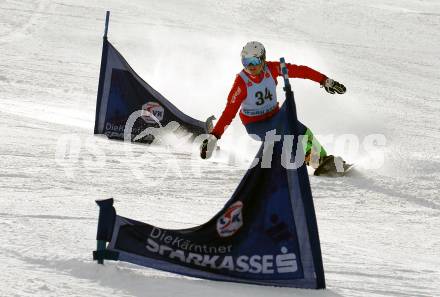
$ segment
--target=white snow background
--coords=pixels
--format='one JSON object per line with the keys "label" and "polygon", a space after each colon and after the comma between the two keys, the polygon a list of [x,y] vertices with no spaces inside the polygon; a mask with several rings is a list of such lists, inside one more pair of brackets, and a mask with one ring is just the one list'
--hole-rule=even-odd
{"label": "white snow background", "polygon": [[[440,153],[440,4],[437,0],[297,1],[87,1],[83,0],[33,1],[0,0],[0,7],[0,289],[0,296],[370,296],[440,296]],[[253,157],[256,149],[237,118],[219,144],[230,154],[229,160],[192,160],[183,147],[174,151],[131,144],[134,155],[127,155],[123,143],[92,135],[105,13],[111,9],[109,39],[146,81],[191,117],[203,119],[212,114],[220,115],[236,73],[241,69],[239,54],[244,43],[252,39],[265,43],[270,61],[284,56],[288,62],[310,66],[345,84],[348,90],[343,96],[328,94],[314,82],[291,78],[300,118],[317,134],[332,135],[336,140],[345,134],[358,135],[361,146],[359,153],[345,152],[330,140],[328,150],[360,164],[352,175],[337,179],[310,176],[317,214],[328,290],[314,291],[214,282],[183,277],[120,262],[108,262],[103,266],[94,263],[90,252],[94,251],[98,209],[93,200],[115,197],[118,214],[164,227],[183,228],[201,224],[213,216],[231,195],[249,163],[229,161],[238,156]],[[362,151],[362,142],[369,134],[384,134],[387,143],[377,143],[375,153]],[[176,166],[165,172],[169,160]],[[279,98],[283,94],[280,83]]]}

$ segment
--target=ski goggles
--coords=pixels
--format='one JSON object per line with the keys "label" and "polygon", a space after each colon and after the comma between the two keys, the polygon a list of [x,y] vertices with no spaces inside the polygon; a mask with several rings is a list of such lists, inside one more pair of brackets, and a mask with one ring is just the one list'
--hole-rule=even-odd
{"label": "ski goggles", "polygon": [[256,57],[251,57],[247,58],[242,58],[242,63],[244,67],[253,66],[257,66],[262,64],[262,60],[260,58]]}

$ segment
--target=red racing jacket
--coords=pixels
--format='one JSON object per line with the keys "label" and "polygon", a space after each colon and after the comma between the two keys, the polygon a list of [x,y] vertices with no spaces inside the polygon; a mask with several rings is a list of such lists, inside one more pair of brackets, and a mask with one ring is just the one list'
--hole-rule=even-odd
{"label": "red racing jacket", "polygon": [[[245,81],[237,74],[236,78],[228,96],[226,106],[222,114],[211,133],[219,139],[220,139],[225,130],[230,124],[237,113],[242,103],[247,98],[247,87]],[[319,83],[323,83],[327,77],[319,72],[306,66],[292,64],[286,63],[289,78],[298,78],[309,79]],[[240,116],[241,120],[244,125],[254,122],[266,120],[276,114],[279,110],[279,104],[275,109],[265,114],[254,116],[247,116],[240,111]],[[280,62],[270,62],[266,62],[268,69],[277,84],[277,77],[282,75],[280,67]],[[251,81],[258,84],[264,79],[264,71],[257,76],[253,76],[246,72],[245,73]]]}

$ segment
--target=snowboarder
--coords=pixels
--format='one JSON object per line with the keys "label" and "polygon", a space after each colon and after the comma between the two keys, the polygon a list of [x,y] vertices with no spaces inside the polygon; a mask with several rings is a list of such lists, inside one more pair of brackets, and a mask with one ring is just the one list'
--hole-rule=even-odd
{"label": "snowboarder", "polygon": [[[244,69],[237,75],[228,97],[226,106],[217,123],[201,146],[201,158],[206,159],[212,155],[213,150],[227,127],[232,121],[241,106],[240,117],[249,135],[257,135],[263,142],[267,131],[275,129],[278,121],[287,120],[284,110],[286,105],[279,107],[276,93],[277,77],[282,75],[279,62],[266,61],[266,50],[261,42],[251,41],[244,46],[241,52],[241,59]],[[344,94],[346,90],[345,86],[321,73],[306,66],[286,63],[289,78],[296,78],[310,79],[318,83],[330,94]],[[326,151],[313,136],[313,132],[300,122],[298,122],[299,134],[307,136],[307,142],[304,146],[306,164],[316,169],[320,164],[327,163],[328,159],[334,156],[328,156]]]}

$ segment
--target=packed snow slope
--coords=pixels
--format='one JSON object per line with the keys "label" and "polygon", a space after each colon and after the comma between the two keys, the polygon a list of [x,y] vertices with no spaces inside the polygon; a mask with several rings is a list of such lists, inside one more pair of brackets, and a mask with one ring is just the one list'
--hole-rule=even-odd
{"label": "packed snow slope", "polygon": [[[440,4],[437,0],[301,1],[171,1],[1,0],[0,5],[0,262],[0,296],[359,296],[440,296],[440,157],[438,148],[440,143]],[[276,60],[283,56],[290,62],[310,66],[345,84],[349,92],[342,96],[330,95],[313,82],[292,78],[300,118],[317,134],[328,140],[327,149],[359,164],[353,174],[340,179],[310,177],[318,220],[328,289],[323,292],[222,283],[186,278],[119,262],[108,262],[103,267],[92,262],[91,253],[94,248],[98,210],[93,200],[114,197],[119,214],[164,227],[180,228],[193,226],[207,221],[229,198],[249,164],[242,157],[253,157],[256,147],[236,118],[220,143],[228,157],[205,161],[192,159],[186,148],[149,147],[141,145],[128,145],[92,135],[105,10],[112,10],[109,39],[143,78],[190,116],[201,119],[213,114],[219,117],[236,73],[241,70],[239,54],[244,42],[257,39],[266,45],[269,60]],[[383,134],[374,145],[375,151],[365,149],[363,143],[368,135]],[[343,139],[352,139],[349,151]]]}

